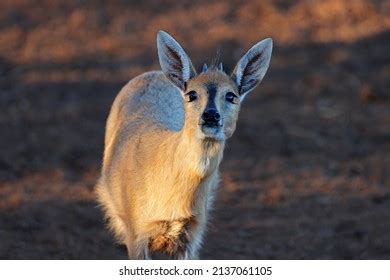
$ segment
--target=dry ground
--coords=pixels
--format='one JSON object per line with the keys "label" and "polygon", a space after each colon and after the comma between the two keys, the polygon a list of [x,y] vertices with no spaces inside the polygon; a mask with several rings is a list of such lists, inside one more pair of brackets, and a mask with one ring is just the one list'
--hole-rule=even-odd
{"label": "dry ground", "polygon": [[183,44],[198,68],[205,61],[211,61],[219,49],[226,68],[231,70],[242,53],[260,38],[274,37],[274,53],[270,69],[262,85],[246,99],[242,109],[236,134],[229,142],[222,168],[222,180],[212,220],[201,257],[210,259],[390,259],[390,1],[331,0],[317,1],[268,0],[264,1],[174,1],[108,1],[54,1],[2,0],[0,4],[0,259],[101,259],[126,258],[124,247],[116,246],[104,227],[101,214],[94,201],[93,188],[98,175],[102,154],[105,119],[116,93],[131,78],[147,70],[158,69],[155,41],[156,30],[163,29],[171,33]]}

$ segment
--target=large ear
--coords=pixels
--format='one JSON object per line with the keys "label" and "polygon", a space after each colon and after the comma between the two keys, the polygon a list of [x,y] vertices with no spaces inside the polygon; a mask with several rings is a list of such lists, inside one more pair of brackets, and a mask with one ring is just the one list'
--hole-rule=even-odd
{"label": "large ear", "polygon": [[172,83],[182,90],[185,90],[186,82],[197,74],[188,56],[185,52],[183,48],[179,45],[177,41],[167,33],[163,31],[159,31],[157,35],[157,46],[160,65],[164,73]]}
{"label": "large ear", "polygon": [[271,38],[267,38],[259,42],[249,49],[247,53],[240,59],[235,68],[232,74],[232,78],[236,83],[238,87],[241,101],[245,98],[244,97],[260,83],[266,73],[269,66],[270,61],[272,52],[272,48],[273,44]]}

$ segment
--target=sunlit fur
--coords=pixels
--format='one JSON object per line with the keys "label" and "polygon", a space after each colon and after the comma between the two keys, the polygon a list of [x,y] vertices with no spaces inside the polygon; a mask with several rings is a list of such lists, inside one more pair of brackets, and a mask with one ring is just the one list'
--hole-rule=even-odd
{"label": "sunlit fur", "polygon": [[[102,172],[96,187],[98,199],[103,208],[110,227],[119,242],[127,246],[129,259],[145,259],[161,256],[180,259],[197,259],[215,190],[219,179],[218,168],[222,158],[225,142],[234,132],[240,105],[240,98],[235,98],[235,104],[226,101],[226,93],[231,92],[239,96],[238,87],[234,79],[220,70],[212,68],[205,72],[196,74],[188,57],[178,43],[166,33],[160,32],[158,39],[159,48],[164,53],[159,58],[165,72],[158,71],[148,72],[136,77],[123,87],[113,103],[106,125],[105,144]],[[202,130],[202,115],[208,103],[209,95],[206,87],[211,83],[215,85],[215,104],[221,116],[219,133],[213,136],[204,134]],[[197,92],[197,99],[189,103],[185,94],[191,91]],[[180,70],[178,65],[191,70],[189,79],[184,79],[186,71]],[[169,81],[170,70],[175,72],[174,77]],[[244,73],[254,73],[242,67]]]}
{"label": "sunlit fur", "polygon": [[[231,136],[234,130],[239,108],[239,104],[226,106],[224,98],[225,91],[238,90],[226,74],[211,71],[200,75],[188,82],[188,89],[197,90],[199,97],[198,102],[184,103],[180,92],[167,80],[162,72],[152,72],[146,73],[129,82],[117,96],[107,122],[102,176],[98,184],[97,191],[101,203],[106,211],[110,226],[119,241],[127,245],[130,258],[146,258],[150,239],[160,235],[169,235],[157,225],[161,221],[177,221],[194,217],[195,221],[190,224],[189,233],[190,243],[183,256],[178,257],[196,258],[206,223],[208,208],[213,198],[213,193],[218,181],[218,167],[222,157],[224,142],[204,138],[198,125],[200,117],[207,103],[206,83],[214,82],[220,85],[215,103],[223,112],[227,137]],[[144,106],[136,96],[142,96],[156,102],[159,95],[164,95],[160,98],[176,100],[184,104],[185,116],[176,115],[177,119],[185,117],[182,130],[176,131],[161,126],[170,126],[160,120],[154,125],[152,116],[145,116],[145,111],[132,110],[133,106]],[[177,239],[181,229],[171,228],[172,234]]]}

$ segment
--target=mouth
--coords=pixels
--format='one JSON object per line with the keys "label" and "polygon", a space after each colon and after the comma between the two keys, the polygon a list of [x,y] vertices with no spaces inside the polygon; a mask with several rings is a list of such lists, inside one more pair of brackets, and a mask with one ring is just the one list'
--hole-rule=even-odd
{"label": "mouth", "polygon": [[221,141],[223,138],[222,125],[216,123],[214,124],[202,123],[204,124],[200,124],[201,130],[206,137],[206,138],[210,138]]}

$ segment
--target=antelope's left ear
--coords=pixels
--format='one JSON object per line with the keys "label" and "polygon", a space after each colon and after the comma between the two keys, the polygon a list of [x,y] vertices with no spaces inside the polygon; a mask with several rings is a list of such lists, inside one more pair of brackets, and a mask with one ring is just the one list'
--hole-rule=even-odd
{"label": "antelope's left ear", "polygon": [[269,66],[270,61],[272,52],[273,43],[271,38],[267,38],[259,42],[249,49],[245,55],[240,59],[235,68],[231,76],[236,83],[238,87],[241,101],[245,98],[244,97],[260,83],[265,75]]}

